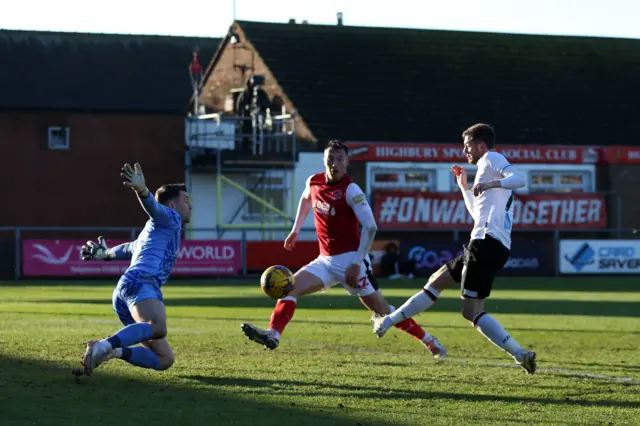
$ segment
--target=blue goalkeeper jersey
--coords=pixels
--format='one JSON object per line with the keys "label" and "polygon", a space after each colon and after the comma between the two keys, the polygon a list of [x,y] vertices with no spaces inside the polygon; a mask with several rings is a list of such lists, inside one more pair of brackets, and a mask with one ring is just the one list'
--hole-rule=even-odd
{"label": "blue goalkeeper jersey", "polygon": [[136,275],[140,272],[145,272],[153,276],[159,281],[159,285],[165,284],[172,272],[177,259],[177,254],[180,246],[182,222],[182,218],[178,212],[157,202],[151,193],[145,198],[140,198],[140,202],[150,218],[147,222],[143,230],[133,244],[132,251],[131,263],[124,275]]}

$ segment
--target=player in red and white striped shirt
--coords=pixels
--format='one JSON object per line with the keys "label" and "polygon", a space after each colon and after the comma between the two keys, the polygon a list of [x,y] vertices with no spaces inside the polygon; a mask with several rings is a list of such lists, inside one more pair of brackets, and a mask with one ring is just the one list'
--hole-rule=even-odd
{"label": "player in red and white striped shirt", "polygon": [[[316,230],[320,247],[320,256],[295,273],[295,286],[287,296],[277,302],[268,329],[264,330],[249,324],[242,324],[241,328],[248,338],[270,349],[277,348],[282,333],[295,312],[298,297],[325,290],[340,282],[350,294],[359,296],[362,303],[376,314],[390,314],[394,309],[381,294],[371,268],[371,262],[368,254],[374,239],[377,229],[373,213],[362,190],[346,173],[348,162],[348,147],[340,141],[330,141],[324,153],[325,173],[315,174],[308,178],[305,189],[300,200],[293,229],[285,241],[285,249],[294,250],[300,229],[309,212],[313,207]],[[419,339],[436,358],[446,356],[446,351],[436,338],[427,333],[411,318],[394,326]]]}

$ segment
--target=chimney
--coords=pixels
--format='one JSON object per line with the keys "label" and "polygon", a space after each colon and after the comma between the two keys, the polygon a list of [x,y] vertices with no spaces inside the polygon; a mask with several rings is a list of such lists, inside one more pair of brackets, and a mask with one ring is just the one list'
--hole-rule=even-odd
{"label": "chimney", "polygon": [[290,24],[296,24],[295,18],[290,18],[288,22]]}
{"label": "chimney", "polygon": [[337,25],[339,26],[343,26],[343,14],[342,12],[338,12],[337,15]]}

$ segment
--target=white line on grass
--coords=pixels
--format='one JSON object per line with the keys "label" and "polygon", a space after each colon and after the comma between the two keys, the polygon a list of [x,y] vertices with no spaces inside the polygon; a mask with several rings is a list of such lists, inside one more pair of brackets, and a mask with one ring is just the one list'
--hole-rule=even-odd
{"label": "white line on grass", "polygon": [[[640,385],[640,381],[629,378],[618,377],[602,375],[576,370],[568,370],[555,367],[542,367],[537,369],[537,372],[543,372],[552,375],[561,375],[591,379],[611,381],[613,382]],[[385,354],[386,352],[374,349],[348,345],[336,345],[313,341],[309,341],[292,339],[287,340],[292,343],[297,343],[333,349],[362,352],[367,352],[377,354]],[[522,368],[517,365],[497,362],[476,361],[472,361],[456,358],[447,357],[440,360],[446,362],[467,365],[491,366],[505,368]],[[206,334],[211,333],[202,330],[184,329],[175,329],[173,328],[169,330],[181,333],[196,334]],[[85,318],[84,321],[97,323],[112,324],[121,324],[120,321]]]}
{"label": "white line on grass", "polygon": [[[640,384],[640,381],[630,378],[626,378],[600,375],[583,371],[575,370],[568,370],[555,367],[539,367],[536,372],[546,372],[553,375],[553,374],[577,377],[612,381],[620,383],[635,384]],[[515,364],[510,364],[495,362],[471,361],[448,357],[441,360],[447,362],[468,365],[481,365],[508,368],[522,368]]]}

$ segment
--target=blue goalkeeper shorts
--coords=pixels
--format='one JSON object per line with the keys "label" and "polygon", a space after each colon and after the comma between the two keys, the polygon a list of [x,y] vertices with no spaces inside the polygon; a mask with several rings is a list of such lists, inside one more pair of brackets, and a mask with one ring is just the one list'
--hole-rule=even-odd
{"label": "blue goalkeeper shorts", "polygon": [[139,271],[129,271],[122,276],[113,292],[112,299],[113,308],[120,321],[125,325],[136,323],[131,314],[131,310],[135,305],[143,300],[150,299],[156,299],[163,302],[163,297],[160,285],[157,279],[153,276],[145,272]]}

